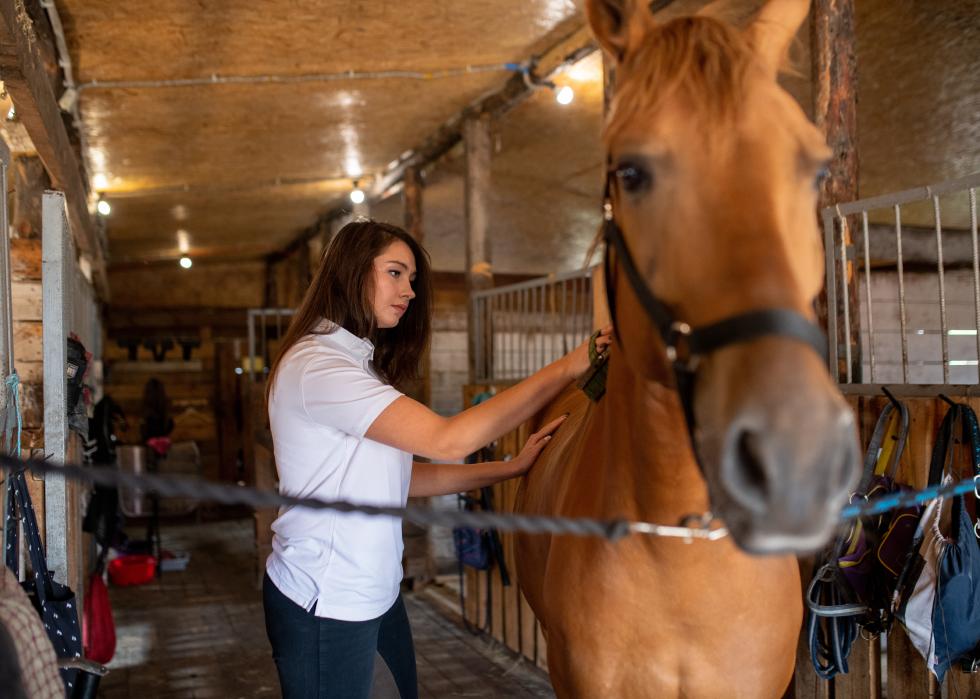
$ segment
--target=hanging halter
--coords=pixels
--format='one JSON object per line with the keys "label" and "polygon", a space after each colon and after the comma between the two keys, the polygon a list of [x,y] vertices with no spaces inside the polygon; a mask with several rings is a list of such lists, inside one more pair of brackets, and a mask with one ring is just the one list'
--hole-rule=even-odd
{"label": "hanging halter", "polygon": [[[698,365],[701,358],[727,346],[747,342],[763,336],[774,335],[796,339],[812,347],[827,363],[827,340],[821,329],[798,312],[788,309],[773,308],[749,311],[694,329],[687,323],[676,318],[667,305],[656,297],[639,272],[620,228],[615,221],[611,198],[612,177],[615,173],[610,164],[607,170],[604,194],[602,235],[605,242],[604,265],[604,278],[610,315],[618,342],[619,338],[616,327],[615,286],[612,277],[612,253],[615,249],[617,266],[623,267],[633,291],[650,320],[657,329],[665,347],[667,358],[673,370],[693,450],[700,467],[695,441],[694,391]],[[678,343],[683,339],[687,355],[682,357],[678,350]]]}

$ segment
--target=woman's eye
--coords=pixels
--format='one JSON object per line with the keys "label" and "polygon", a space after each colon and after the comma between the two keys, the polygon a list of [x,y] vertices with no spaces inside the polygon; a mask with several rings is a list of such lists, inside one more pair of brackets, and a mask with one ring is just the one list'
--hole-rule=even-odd
{"label": "woman's eye", "polygon": [[398,270],[389,270],[389,274],[390,274],[395,278],[399,277],[400,275],[400,271]]}
{"label": "woman's eye", "polygon": [[652,174],[640,166],[633,164],[624,164],[616,169],[615,174],[624,190],[628,193],[638,193],[649,187],[652,181]]}

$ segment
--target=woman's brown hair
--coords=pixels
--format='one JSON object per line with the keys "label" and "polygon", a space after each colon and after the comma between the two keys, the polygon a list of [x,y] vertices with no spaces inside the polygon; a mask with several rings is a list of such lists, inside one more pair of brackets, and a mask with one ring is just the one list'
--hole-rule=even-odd
{"label": "woman's brown hair", "polygon": [[[361,220],[346,224],[336,235],[322,255],[315,275],[283,338],[281,347],[269,374],[266,390],[268,400],[280,362],[291,347],[303,337],[314,332],[324,318],[358,337],[369,339],[375,346],[373,367],[384,381],[396,386],[419,375],[421,359],[429,342],[432,306],[432,293],[429,254],[404,230],[394,225],[368,220]],[[374,259],[396,240],[404,242],[412,250],[416,265],[416,276],[412,285],[415,296],[396,327],[383,329],[377,327],[373,309]]]}

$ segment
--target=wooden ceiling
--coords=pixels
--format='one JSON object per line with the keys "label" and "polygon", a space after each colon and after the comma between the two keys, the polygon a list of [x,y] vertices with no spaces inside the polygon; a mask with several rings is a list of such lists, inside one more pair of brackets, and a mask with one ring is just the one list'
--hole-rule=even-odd
{"label": "wooden ceiling", "polygon": [[[364,184],[479,97],[502,87],[512,75],[501,64],[524,61],[547,50],[583,26],[583,16],[572,0],[404,0],[400,3],[315,0],[203,3],[198,0],[125,3],[114,0],[56,0],[74,67],[90,181],[114,206],[107,224],[112,264],[177,257],[177,231],[187,232],[191,254],[233,260],[280,250],[322,214],[343,202],[356,174]],[[980,170],[980,8],[979,0],[858,0],[859,128],[862,194],[869,195],[930,183]],[[493,264],[502,272],[541,273],[578,266],[597,226],[600,165],[601,71],[597,53],[556,79],[576,88],[576,100],[566,108],[556,104],[549,90],[539,90],[495,126],[500,148],[493,161]],[[462,161],[456,151],[427,172],[424,231],[437,269],[463,269]],[[401,221],[400,202],[397,196],[372,207],[375,217]],[[758,0],[730,0],[732,14],[745,16],[760,4]],[[807,80],[798,78],[790,87],[803,103],[810,101]],[[680,0],[669,10],[674,14],[698,8],[704,1]],[[386,71],[433,73],[430,79],[396,76]],[[916,223],[930,225],[929,212],[922,212]],[[961,224],[964,210],[949,212]],[[467,66],[498,67],[464,72]]]}

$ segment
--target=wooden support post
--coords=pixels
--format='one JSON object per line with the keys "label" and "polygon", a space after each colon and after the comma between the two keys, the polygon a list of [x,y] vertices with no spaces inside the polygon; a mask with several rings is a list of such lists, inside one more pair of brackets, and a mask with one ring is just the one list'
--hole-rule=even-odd
{"label": "wooden support post", "polygon": [[[468,334],[469,378],[472,385],[476,380],[478,367],[477,328],[478,320],[472,300],[473,292],[493,287],[493,277],[489,236],[489,218],[492,145],[490,116],[484,114],[467,121],[464,127],[466,161],[465,200],[466,250],[466,265],[468,301]],[[481,356],[482,363],[488,361],[487,356]]]}
{"label": "wooden support post", "polygon": [[12,218],[11,223],[18,237],[26,239],[39,239],[41,235],[41,200],[44,191],[51,188],[51,184],[42,162],[37,156],[22,156],[14,159],[11,170],[14,191],[12,205]]}
{"label": "wooden support post", "polygon": [[[42,257],[44,384],[44,455],[57,465],[71,461],[67,403],[67,335],[73,324],[72,317],[75,265],[74,251],[66,219],[65,198],[61,192],[46,192],[42,204]],[[71,585],[82,598],[77,582],[80,557],[80,519],[75,522],[78,511],[78,487],[60,475],[48,474],[45,478],[45,545],[48,567]]]}
{"label": "wooden support post", "polygon": [[404,228],[417,242],[422,243],[424,238],[423,219],[423,185],[420,171],[418,167],[410,167],[405,170],[403,182],[402,198],[404,215]]}
{"label": "wooden support post", "polygon": [[[0,190],[4,195],[0,200],[0,410],[5,410],[7,403],[7,394],[6,379],[14,372],[13,317],[9,234],[7,208],[7,175],[10,164],[10,153],[5,143],[0,139]],[[0,530],[3,537],[2,541],[7,542],[7,494],[6,473],[0,473],[0,505],[4,514]],[[0,453],[6,453],[8,436],[0,431]],[[20,453],[14,453],[13,456],[19,457]],[[20,580],[19,569],[16,573]]]}
{"label": "wooden support post", "polygon": [[[416,168],[410,168],[406,170],[402,195],[404,228],[419,243],[423,243],[424,233],[422,224],[423,218],[423,185],[420,171]],[[428,350],[422,360],[420,379],[405,387],[407,394],[425,405],[429,405],[431,401],[431,387],[430,356]]]}
{"label": "wooden support post", "polygon": [[[819,208],[858,199],[859,158],[857,148],[857,78],[854,0],[813,0],[811,31],[812,68],[815,122],[825,135],[832,152],[830,175],[820,187]],[[848,264],[847,279],[840,282],[848,284],[852,367],[853,376],[860,377],[861,360],[859,299],[855,260]],[[839,318],[843,316],[843,308],[828,309],[825,292],[817,302],[818,317],[823,327],[827,326],[828,313],[837,313]],[[845,234],[845,252],[854,248],[849,233],[855,226],[849,225]],[[844,328],[839,325],[839,347],[844,343]]]}

